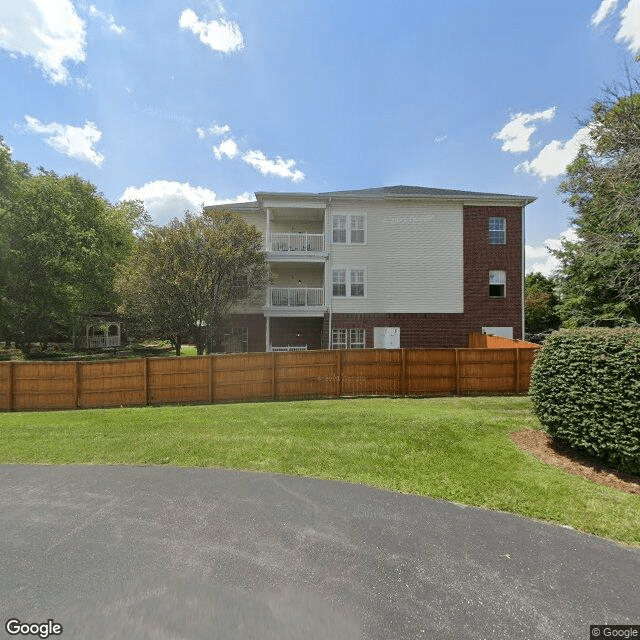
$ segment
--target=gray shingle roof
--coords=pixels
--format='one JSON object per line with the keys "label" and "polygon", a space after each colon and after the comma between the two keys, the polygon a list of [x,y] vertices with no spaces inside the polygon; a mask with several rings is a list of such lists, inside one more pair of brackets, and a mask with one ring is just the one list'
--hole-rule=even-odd
{"label": "gray shingle roof", "polygon": [[316,195],[329,196],[372,196],[376,197],[395,196],[414,196],[437,197],[480,197],[484,198],[491,197],[503,198],[507,197],[516,198],[524,197],[505,194],[479,192],[414,186],[398,185],[376,188],[371,188],[356,190],[349,190],[320,193]]}
{"label": "gray shingle roof", "polygon": [[[433,198],[473,200],[515,200],[527,205],[537,199],[532,196],[469,191],[415,186],[398,185],[385,187],[315,193],[309,192],[255,192],[258,200],[264,197],[305,198],[325,198],[334,197],[357,198]],[[226,205],[217,205],[206,209],[227,208],[231,210],[246,210],[259,208],[258,202],[254,201],[249,203],[241,203]]]}

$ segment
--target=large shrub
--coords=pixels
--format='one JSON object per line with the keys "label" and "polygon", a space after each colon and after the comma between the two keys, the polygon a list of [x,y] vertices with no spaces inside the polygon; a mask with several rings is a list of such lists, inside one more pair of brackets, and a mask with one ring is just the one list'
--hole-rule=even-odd
{"label": "large shrub", "polygon": [[634,473],[640,473],[640,329],[577,329],[560,331],[548,337],[539,353],[533,366],[530,391],[535,411],[544,428],[552,438],[589,454],[616,468]]}

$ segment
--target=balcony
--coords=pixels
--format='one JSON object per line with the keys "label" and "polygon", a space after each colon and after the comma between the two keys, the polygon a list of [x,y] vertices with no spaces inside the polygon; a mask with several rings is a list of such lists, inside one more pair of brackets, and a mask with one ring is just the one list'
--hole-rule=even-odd
{"label": "balcony", "polygon": [[309,252],[323,252],[325,249],[324,234],[315,234],[303,232],[297,233],[275,232],[271,232],[270,236],[269,251],[276,252],[296,252],[300,253]]}
{"label": "balcony", "polygon": [[290,288],[272,287],[270,291],[270,306],[279,308],[286,307],[306,308],[304,307],[322,307],[324,304],[324,288],[317,288],[295,287]]}

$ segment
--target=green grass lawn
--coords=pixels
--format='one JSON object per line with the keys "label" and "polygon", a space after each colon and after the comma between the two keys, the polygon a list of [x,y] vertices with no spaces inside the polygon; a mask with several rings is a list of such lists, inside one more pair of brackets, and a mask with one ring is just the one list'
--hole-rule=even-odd
{"label": "green grass lawn", "polygon": [[411,399],[386,398],[144,408],[0,414],[0,463],[87,464],[138,464],[237,468],[336,479],[510,512],[564,525],[631,544],[640,545],[640,497],[602,486],[552,467],[521,451],[509,438],[509,432],[540,426],[527,397],[495,397]]}

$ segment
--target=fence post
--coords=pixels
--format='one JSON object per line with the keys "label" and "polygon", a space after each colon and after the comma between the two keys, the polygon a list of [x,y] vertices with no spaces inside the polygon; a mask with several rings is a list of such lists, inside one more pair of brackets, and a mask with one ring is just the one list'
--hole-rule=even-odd
{"label": "fence post", "polygon": [[458,348],[455,348],[455,364],[456,386],[456,394],[461,396],[460,379],[460,368]]}
{"label": "fence post", "polygon": [[9,411],[13,411],[14,405],[14,362],[10,360],[9,365],[8,393],[9,405]]}
{"label": "fence post", "polygon": [[74,370],[74,387],[73,391],[74,397],[74,408],[78,409],[81,408],[80,403],[80,362],[76,360]]}
{"label": "fence post", "polygon": [[272,361],[271,374],[272,372],[271,383],[272,398],[274,401],[277,399],[276,392],[276,352],[272,352]]}
{"label": "fence post", "polygon": [[516,393],[520,393],[521,380],[520,371],[520,349],[516,347],[515,351],[516,351],[515,363],[516,371],[515,381],[516,385]]}
{"label": "fence post", "polygon": [[401,348],[401,379],[400,394],[406,397],[406,386],[407,388],[406,379],[406,359],[405,348]]}
{"label": "fence post", "polygon": [[342,394],[342,351],[339,349],[335,351],[337,355],[336,370],[337,386],[336,397],[340,398]]}
{"label": "fence post", "polygon": [[214,380],[215,371],[214,354],[209,355],[210,360],[209,373],[209,399],[210,403],[215,403]]}
{"label": "fence post", "polygon": [[149,370],[148,363],[148,357],[144,357],[144,386],[145,404],[149,406],[149,385],[148,368]]}

